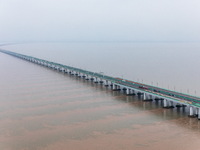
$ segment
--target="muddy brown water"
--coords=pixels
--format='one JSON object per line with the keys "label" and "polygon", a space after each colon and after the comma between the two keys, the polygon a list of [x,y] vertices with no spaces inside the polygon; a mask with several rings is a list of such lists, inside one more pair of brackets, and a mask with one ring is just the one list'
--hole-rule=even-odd
{"label": "muddy brown water", "polygon": [[200,122],[196,119],[187,117],[187,110],[179,109],[163,109],[161,102],[143,102],[138,96],[126,96],[122,93],[110,89],[100,85],[58,72],[0,53],[0,67],[1,71],[0,76],[0,149],[5,150],[95,150],[153,150],[157,149],[164,150],[181,150],[200,149]]}

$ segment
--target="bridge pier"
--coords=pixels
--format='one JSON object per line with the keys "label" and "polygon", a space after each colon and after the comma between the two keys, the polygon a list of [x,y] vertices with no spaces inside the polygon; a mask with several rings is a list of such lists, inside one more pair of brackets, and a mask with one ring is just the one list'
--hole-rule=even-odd
{"label": "bridge pier", "polygon": [[195,112],[196,118],[199,114],[199,108],[195,107]]}
{"label": "bridge pier", "polygon": [[130,93],[131,95],[135,95],[135,91],[131,89],[130,88]]}
{"label": "bridge pier", "polygon": [[70,70],[69,73],[71,75],[75,75],[72,73],[74,72]]}
{"label": "bridge pier", "polygon": [[134,95],[134,91],[132,89],[126,88],[122,88],[126,90],[126,95],[129,96]]}
{"label": "bridge pier", "polygon": [[86,78],[86,75],[84,74],[82,74],[82,78]]}
{"label": "bridge pier", "polygon": [[99,83],[102,84],[104,83],[103,79],[100,78],[100,79]]}
{"label": "bridge pier", "polygon": [[143,95],[143,100],[146,100],[147,98],[147,96],[145,92]]}
{"label": "bridge pier", "polygon": [[113,91],[119,91],[120,89],[118,85],[114,84],[113,85],[112,87]]}
{"label": "bridge pier", "polygon": [[165,98],[163,101],[163,107],[166,108],[168,107],[168,102]]}
{"label": "bridge pier", "polygon": [[96,76],[95,79],[94,83],[98,83],[98,78]]}
{"label": "bridge pier", "polygon": [[189,107],[189,117],[193,117],[191,118],[195,117],[195,111],[194,107],[190,106]]}
{"label": "bridge pier", "polygon": [[86,74],[85,80],[89,80],[89,76],[87,75]]}
{"label": "bridge pier", "polygon": [[130,95],[130,89],[127,88],[126,91],[126,95]]}
{"label": "bridge pier", "polygon": [[80,72],[78,74],[79,79],[80,78],[82,77],[82,76]]}
{"label": "bridge pier", "polygon": [[132,89],[131,91],[132,95],[135,95],[135,90]]}
{"label": "bridge pier", "polygon": [[63,72],[63,68],[61,67],[60,66],[59,71]]}
{"label": "bridge pier", "polygon": [[112,89],[115,90],[117,89],[117,85],[113,84]]}
{"label": "bridge pier", "polygon": [[109,86],[108,81],[107,79],[105,85],[105,86]]}
{"label": "bridge pier", "polygon": [[150,98],[153,100],[151,101],[155,100],[155,96],[151,95],[150,94]]}
{"label": "bridge pier", "polygon": [[182,107],[183,107],[183,105],[179,103],[177,103],[176,106],[177,108]]}
{"label": "bridge pier", "polygon": [[152,101],[152,99],[151,99],[149,94],[145,93],[143,95],[143,101]]}
{"label": "bridge pier", "polygon": [[170,108],[174,108],[173,103],[173,102],[166,99],[164,99],[163,102],[163,108],[165,108],[169,109]]}
{"label": "bridge pier", "polygon": [[197,107],[193,107],[193,111],[194,115],[193,113],[194,117],[196,117],[198,116],[198,108]]}
{"label": "bridge pier", "polygon": [[200,120],[200,108],[198,108],[198,120]]}
{"label": "bridge pier", "polygon": [[68,73],[68,70],[66,69],[65,68],[64,73]]}

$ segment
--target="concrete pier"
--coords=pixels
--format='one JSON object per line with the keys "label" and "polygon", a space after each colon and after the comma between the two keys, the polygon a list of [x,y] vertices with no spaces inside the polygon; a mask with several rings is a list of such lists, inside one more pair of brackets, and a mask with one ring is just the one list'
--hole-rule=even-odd
{"label": "concrete pier", "polygon": [[198,118],[200,121],[200,108],[198,108]]}
{"label": "concrete pier", "polygon": [[105,86],[109,86],[108,81],[108,79],[107,81],[106,79]]}
{"label": "concrete pier", "polygon": [[195,117],[195,111],[193,106],[189,106],[189,117],[193,117],[191,118]]}
{"label": "concrete pier", "polygon": [[112,87],[113,91],[120,91],[120,87],[119,89],[118,85],[115,84],[114,83]]}
{"label": "concrete pier", "polygon": [[143,95],[143,101],[152,101],[152,99],[151,99],[149,94],[145,93]]}
{"label": "concrete pier", "polygon": [[126,89],[126,95],[130,95],[130,89]]}
{"label": "concrete pier", "polygon": [[99,82],[101,84],[103,84],[104,82],[101,78]]}
{"label": "concrete pier", "polygon": [[112,87],[113,90],[116,90],[117,89],[117,85],[113,84]]}
{"label": "concrete pier", "polygon": [[164,99],[163,102],[163,108],[165,108],[169,109],[170,108],[174,108],[173,103],[173,102],[166,99]]}
{"label": "concrete pier", "polygon": [[98,83],[98,78],[96,76],[94,83]]}

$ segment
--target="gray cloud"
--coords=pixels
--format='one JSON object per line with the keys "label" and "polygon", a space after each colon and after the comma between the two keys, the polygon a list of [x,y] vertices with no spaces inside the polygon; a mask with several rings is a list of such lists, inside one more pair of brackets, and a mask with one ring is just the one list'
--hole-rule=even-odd
{"label": "gray cloud", "polygon": [[66,41],[199,41],[200,39],[200,0],[194,0],[191,1],[185,0],[136,0],[61,0],[0,0],[0,41],[61,41],[59,40]]}

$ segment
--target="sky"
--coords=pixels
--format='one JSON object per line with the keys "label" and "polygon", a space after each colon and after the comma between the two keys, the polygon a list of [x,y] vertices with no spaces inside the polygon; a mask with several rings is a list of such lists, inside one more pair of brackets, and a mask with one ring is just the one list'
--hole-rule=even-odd
{"label": "sky", "polygon": [[0,43],[7,42],[56,41],[134,41],[138,42],[146,41],[144,42],[175,41],[196,41],[200,41],[200,0],[0,0]]}

